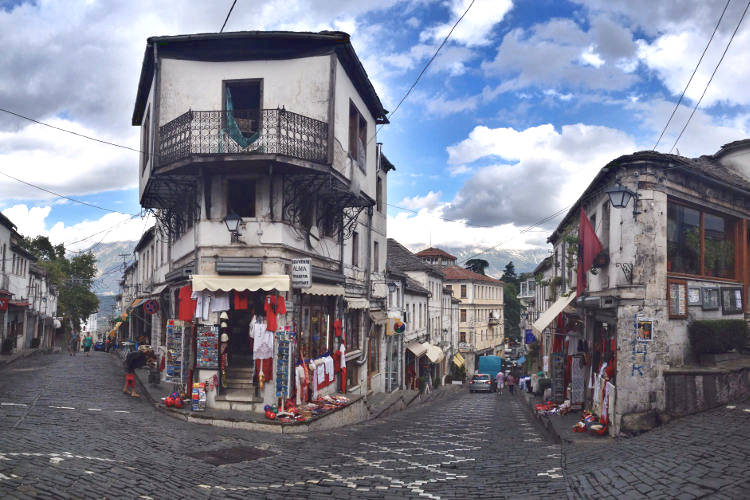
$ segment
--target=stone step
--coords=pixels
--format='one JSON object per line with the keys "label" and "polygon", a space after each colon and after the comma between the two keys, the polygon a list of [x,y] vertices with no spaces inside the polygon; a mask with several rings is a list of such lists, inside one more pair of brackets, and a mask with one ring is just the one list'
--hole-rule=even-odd
{"label": "stone step", "polygon": [[251,393],[254,388],[254,384],[250,381],[246,379],[240,379],[228,378],[226,382],[225,387],[229,389],[240,389],[251,390]]}
{"label": "stone step", "polygon": [[254,372],[254,369],[249,367],[243,367],[237,368],[229,367],[227,371],[228,378],[243,378],[252,380]]}
{"label": "stone step", "polygon": [[221,400],[217,399],[214,404],[214,408],[220,410],[230,410],[239,411],[254,412],[263,413],[263,402],[250,403]]}
{"label": "stone step", "polygon": [[223,394],[216,396],[216,401],[242,402],[247,403],[253,403],[262,402],[262,398],[255,398],[254,391],[245,389],[237,389],[227,388]]}

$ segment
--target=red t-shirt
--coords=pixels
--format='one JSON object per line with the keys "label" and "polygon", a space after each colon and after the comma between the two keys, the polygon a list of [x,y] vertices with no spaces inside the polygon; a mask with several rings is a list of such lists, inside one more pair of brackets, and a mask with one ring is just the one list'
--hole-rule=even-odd
{"label": "red t-shirt", "polygon": [[342,323],[340,319],[336,319],[334,322],[333,327],[334,325],[335,334],[337,337],[341,337],[342,333]]}
{"label": "red t-shirt", "polygon": [[247,310],[249,306],[249,294],[246,290],[241,292],[234,292],[234,310]]}
{"label": "red t-shirt", "polygon": [[194,316],[197,303],[197,300],[191,299],[192,291],[192,285],[186,285],[180,289],[178,296],[179,300],[178,315],[178,319],[184,321],[192,322]]}
{"label": "red t-shirt", "polygon": [[281,296],[271,295],[267,295],[264,302],[264,310],[266,314],[267,330],[273,332],[277,331],[277,314],[286,314],[286,310],[284,298]]}

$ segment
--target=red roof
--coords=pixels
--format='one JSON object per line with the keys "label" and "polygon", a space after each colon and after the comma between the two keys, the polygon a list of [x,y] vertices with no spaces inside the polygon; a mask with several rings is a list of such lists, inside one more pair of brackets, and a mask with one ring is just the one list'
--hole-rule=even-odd
{"label": "red roof", "polygon": [[458,258],[438,248],[431,247],[416,253],[417,256],[422,257],[441,257],[453,260],[455,260]]}
{"label": "red roof", "polygon": [[488,276],[473,272],[473,271],[457,266],[445,266],[440,269],[445,274],[445,279],[449,281],[480,281],[493,283],[499,285],[505,284],[500,280]]}

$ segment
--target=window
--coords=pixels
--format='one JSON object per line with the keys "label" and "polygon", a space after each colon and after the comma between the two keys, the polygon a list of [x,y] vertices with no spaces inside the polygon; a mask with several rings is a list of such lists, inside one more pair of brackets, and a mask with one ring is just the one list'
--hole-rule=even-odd
{"label": "window", "polygon": [[376,203],[377,211],[383,212],[383,180],[381,176],[378,176],[376,183]]}
{"label": "window", "polygon": [[349,390],[358,386],[359,384],[359,369],[355,363],[349,363],[347,366],[347,389]]}
{"label": "window", "polygon": [[348,353],[360,349],[360,335],[362,328],[362,315],[360,310],[352,310],[345,316],[346,326],[346,349]]}
{"label": "window", "polygon": [[368,348],[368,374],[371,375],[379,373],[380,359],[380,327],[378,327],[373,335],[370,336]]}
{"label": "window", "polygon": [[419,324],[419,328],[422,328],[423,324],[423,306],[420,302],[419,307],[419,314],[418,318]]}
{"label": "window", "polygon": [[726,278],[735,278],[736,224],[735,220],[671,202],[668,202],[667,249],[667,272]]}
{"label": "window", "polygon": [[350,101],[349,118],[349,154],[358,164],[363,171],[366,169],[367,126],[366,121],[359,112],[353,102]]}
{"label": "window", "polygon": [[600,241],[604,249],[609,249],[610,218],[610,202],[606,201],[602,206],[601,213],[601,232]]}
{"label": "window", "polygon": [[260,129],[262,93],[262,80],[237,80],[224,82],[224,100],[223,104],[227,120],[226,127],[228,136],[242,146],[246,142],[250,140],[254,141]]}
{"label": "window", "polygon": [[373,272],[376,272],[375,273],[379,272],[379,244],[376,240],[374,243],[373,254]]}
{"label": "window", "polygon": [[466,298],[467,296],[467,285],[461,285],[461,298]]}
{"label": "window", "polygon": [[467,318],[466,309],[461,309],[460,312],[460,321],[462,322],[466,322]]}
{"label": "window", "polygon": [[6,253],[7,245],[5,244],[3,244],[2,253],[2,271],[5,272],[6,270]]}
{"label": "window", "polygon": [[246,179],[229,179],[227,182],[227,213],[234,212],[241,217],[255,217],[255,200],[256,196],[255,189],[255,181]]}
{"label": "window", "polygon": [[352,265],[358,268],[359,264],[359,237],[358,232],[352,232]]}
{"label": "window", "polygon": [[461,343],[465,343],[466,341],[466,332],[460,332],[459,336],[459,340]]}
{"label": "window", "polygon": [[142,174],[145,170],[149,160],[150,148],[150,107],[146,113],[145,118],[143,122],[142,129],[142,142],[141,140],[142,148]]}
{"label": "window", "polygon": [[446,288],[452,293],[453,290],[452,285],[453,284],[448,284],[447,283]]}

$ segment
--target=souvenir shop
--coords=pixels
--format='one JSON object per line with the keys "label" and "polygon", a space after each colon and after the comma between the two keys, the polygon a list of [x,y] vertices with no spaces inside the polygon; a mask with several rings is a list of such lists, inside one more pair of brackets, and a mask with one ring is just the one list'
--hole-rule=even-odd
{"label": "souvenir shop", "polygon": [[346,388],[345,330],[341,320],[343,290],[315,287],[304,292],[290,290],[289,276],[234,277],[193,275],[192,282],[175,289],[176,319],[168,319],[166,327],[166,380],[183,389],[193,387],[193,410],[228,407],[238,409],[237,403],[247,403],[243,408],[260,412],[262,407],[268,418],[279,418],[289,422],[302,421],[348,403],[343,396],[331,396],[339,388],[343,394]]}

